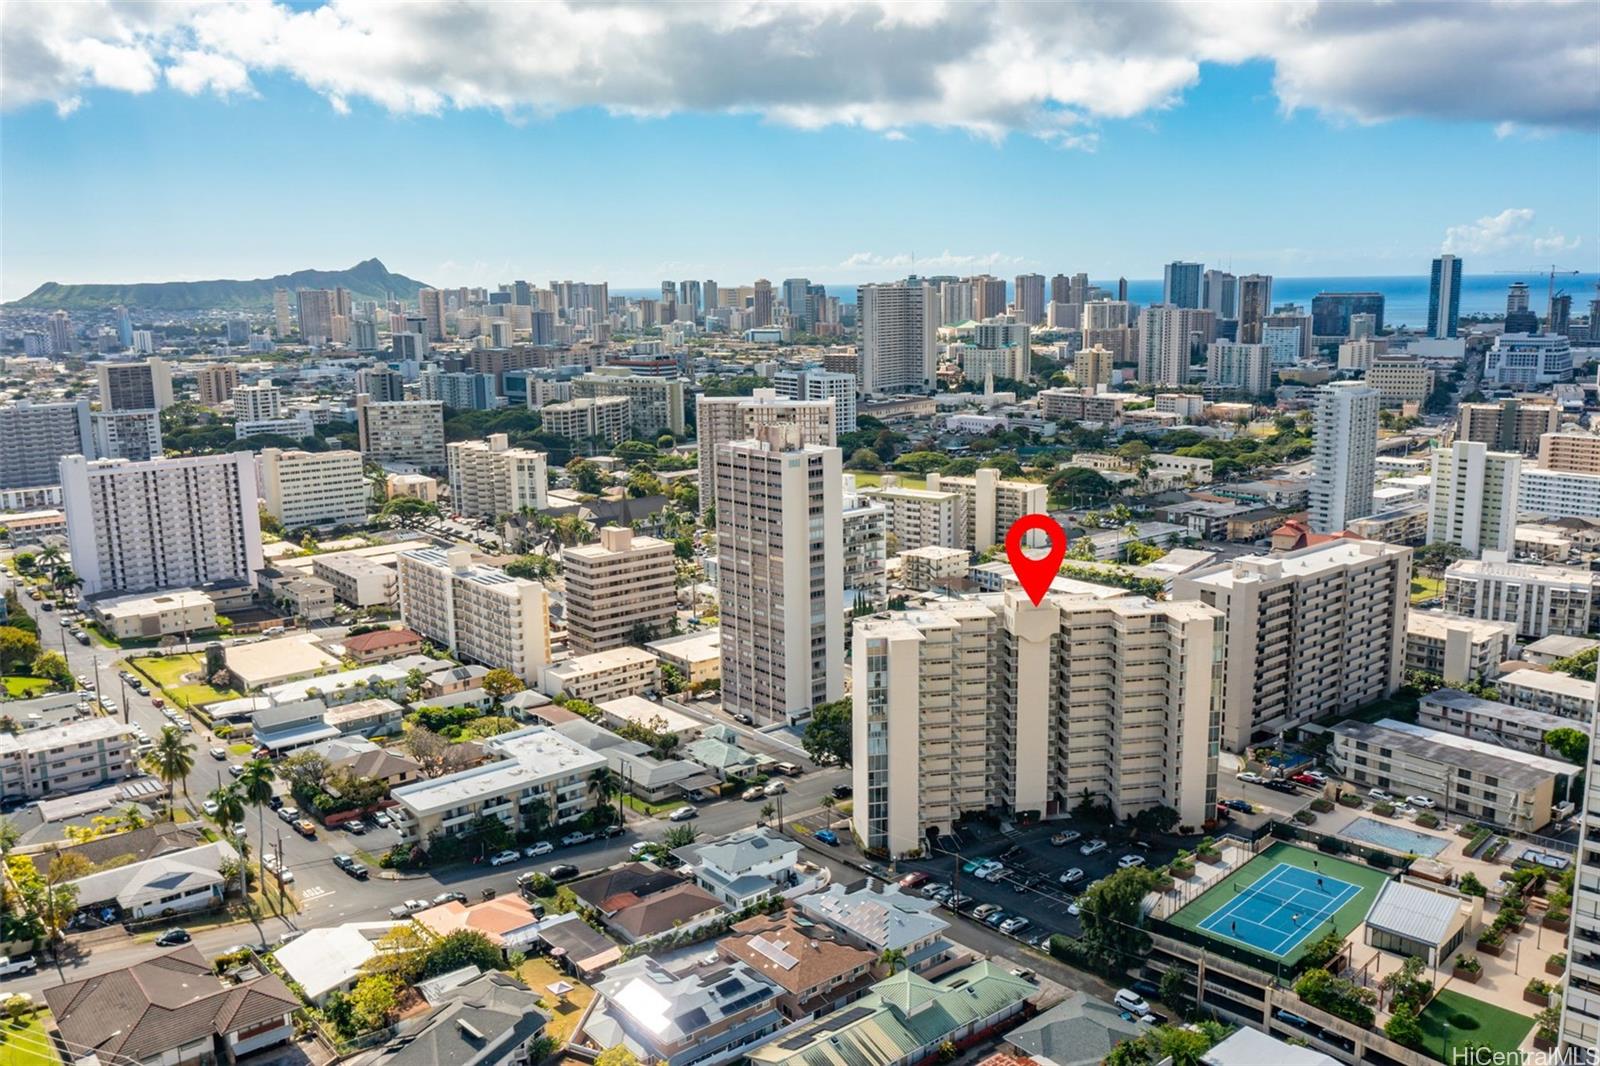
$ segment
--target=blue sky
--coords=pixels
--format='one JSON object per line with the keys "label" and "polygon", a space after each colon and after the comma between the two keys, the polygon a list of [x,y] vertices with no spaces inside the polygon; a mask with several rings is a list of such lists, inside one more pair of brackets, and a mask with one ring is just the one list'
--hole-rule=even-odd
{"label": "blue sky", "polygon": [[[0,135],[0,297],[15,299],[42,282],[138,281],[261,276],[308,267],[339,268],[376,254],[392,269],[438,284],[491,284],[517,277],[605,279],[626,288],[684,276],[734,281],[802,275],[836,284],[922,273],[1084,272],[1150,278],[1174,257],[1285,276],[1423,273],[1441,247],[1459,251],[1471,273],[1547,262],[1593,271],[1600,260],[1600,143],[1592,98],[1506,98],[1504,112],[1460,113],[1432,87],[1383,86],[1386,97],[1361,96],[1291,44],[1255,44],[1262,55],[1228,63],[1178,49],[1140,61],[1174,66],[1106,80],[1100,64],[1124,59],[1121,47],[1062,57],[1035,52],[1027,68],[1061,60],[1050,90],[991,90],[983,78],[1008,79],[1009,64],[986,59],[971,66],[953,44],[950,82],[976,69],[976,85],[932,90],[887,61],[870,88],[825,86],[737,71],[710,89],[670,73],[643,87],[614,80],[585,95],[593,70],[558,79],[538,70],[463,90],[449,78],[368,64],[369,79],[332,83],[337,55],[319,68],[300,42],[290,58],[258,63],[227,58],[270,50],[217,39],[217,30],[189,24],[129,30],[118,58],[145,47],[152,65],[8,74]],[[283,27],[318,9],[269,9]],[[5,25],[8,63],[18,46],[16,17]],[[703,69],[717,69],[719,44],[709,44]],[[1053,87],[1086,69],[1088,86]],[[823,45],[835,27],[803,27]],[[925,33],[915,47],[945,48]]]}

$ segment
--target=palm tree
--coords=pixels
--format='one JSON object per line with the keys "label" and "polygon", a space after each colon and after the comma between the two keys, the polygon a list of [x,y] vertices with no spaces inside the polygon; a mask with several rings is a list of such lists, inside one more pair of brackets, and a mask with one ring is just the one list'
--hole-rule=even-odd
{"label": "palm tree", "polygon": [[543,831],[548,821],[551,809],[549,801],[541,796],[527,800],[523,805],[521,816],[524,824],[534,836]]}
{"label": "palm tree", "polygon": [[770,802],[766,802],[760,809],[759,814],[760,822],[765,824],[776,812],[776,807]]}
{"label": "palm tree", "polygon": [[837,806],[837,800],[830,794],[823,796],[820,802],[820,805],[826,813],[826,825],[831,827],[834,820],[834,813]]}
{"label": "palm tree", "polygon": [[237,784],[243,799],[256,807],[258,814],[258,843],[264,848],[257,856],[261,863],[260,884],[266,886],[266,873],[264,865],[265,848],[264,821],[264,806],[273,794],[272,784],[275,774],[272,764],[265,758],[253,758],[244,763]]}
{"label": "palm tree", "polygon": [[599,806],[606,804],[614,793],[614,784],[609,767],[601,767],[592,772],[588,779],[588,792],[597,798]]}
{"label": "palm tree", "polygon": [[130,803],[121,810],[120,816],[123,823],[130,831],[142,828],[146,823],[143,811],[138,804]]}
{"label": "palm tree", "polygon": [[884,950],[880,956],[879,962],[887,968],[889,976],[893,976],[898,970],[905,967],[906,963],[905,951],[897,948],[889,948]]}
{"label": "palm tree", "polygon": [[184,738],[183,734],[176,726],[164,726],[159,737],[153,748],[145,757],[145,767],[167,786],[168,796],[169,819],[175,820],[173,788],[175,783],[182,782],[186,800],[189,796],[186,778],[195,765],[195,746]]}
{"label": "palm tree", "polygon": [[44,569],[48,569],[63,561],[64,556],[60,546],[53,544],[49,544],[39,553],[35,563]]}
{"label": "palm tree", "polygon": [[233,842],[239,851],[241,894],[248,901],[247,863],[246,859],[247,845],[235,832],[235,827],[241,824],[245,813],[245,797],[237,783],[220,785],[208,794],[207,799],[218,808],[210,817],[222,829],[224,837]]}

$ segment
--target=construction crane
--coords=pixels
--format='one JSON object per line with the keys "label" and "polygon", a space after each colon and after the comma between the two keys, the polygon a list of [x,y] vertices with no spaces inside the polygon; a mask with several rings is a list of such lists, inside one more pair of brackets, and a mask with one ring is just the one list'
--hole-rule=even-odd
{"label": "construction crane", "polygon": [[1496,270],[1495,274],[1516,275],[1534,274],[1547,276],[1547,312],[1545,318],[1547,329],[1554,320],[1554,300],[1558,293],[1556,287],[1556,278],[1580,275],[1582,270],[1561,268],[1552,264],[1547,271],[1542,268],[1530,268],[1526,270]]}

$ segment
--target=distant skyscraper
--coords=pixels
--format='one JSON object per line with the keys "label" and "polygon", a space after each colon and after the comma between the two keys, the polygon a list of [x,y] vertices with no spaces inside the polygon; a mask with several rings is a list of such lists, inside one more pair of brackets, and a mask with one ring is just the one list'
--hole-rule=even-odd
{"label": "distant skyscraper", "polygon": [[1162,302],[1180,308],[1197,308],[1202,306],[1202,263],[1180,262],[1168,263],[1164,269]]}
{"label": "distant skyscraper", "polygon": [[1126,277],[1119,277],[1117,288],[1117,299],[1121,301],[1128,301],[1128,283]]}
{"label": "distant skyscraper", "polygon": [[1313,476],[1308,490],[1311,531],[1324,534],[1342,532],[1351,521],[1372,514],[1380,392],[1363,382],[1335,382],[1319,389],[1314,413]]}
{"label": "distant skyscraper", "polygon": [[133,344],[133,328],[130,314],[127,308],[123,306],[116,307],[118,337],[121,348],[125,350],[132,348]]}
{"label": "distant skyscraper", "polygon": [[1220,270],[1206,270],[1202,276],[1202,287],[1201,306],[1215,313],[1219,319],[1233,319],[1237,317],[1237,278],[1230,273]]}
{"label": "distant skyscraper", "polygon": [[1371,315],[1377,330],[1382,331],[1385,306],[1383,293],[1372,291],[1358,292],[1325,292],[1316,294],[1311,301],[1311,336],[1327,338],[1344,338],[1350,336],[1350,325],[1352,317],[1357,314]]}
{"label": "distant skyscraper", "polygon": [[810,281],[805,278],[789,278],[782,281],[782,300],[787,309],[791,319],[798,328],[805,329],[811,325],[811,316],[809,312],[809,297]]}
{"label": "distant skyscraper", "polygon": [[306,344],[319,347],[328,344],[333,337],[334,297],[332,290],[316,289],[298,290],[298,315],[301,338]]}
{"label": "distant skyscraper", "polygon": [[445,316],[444,293],[438,289],[423,288],[418,291],[418,302],[421,315],[426,321],[426,331],[429,341],[445,341]]}
{"label": "distant skyscraper", "polygon": [[1056,303],[1071,303],[1071,278],[1063,274],[1056,274],[1050,280],[1050,301]]}
{"label": "distant skyscraper", "polygon": [[679,282],[679,303],[686,313],[685,317],[689,320],[697,320],[703,313],[701,281],[693,280],[684,280]]}
{"label": "distant skyscraper", "polygon": [[1550,299],[1549,315],[1545,328],[1545,332],[1551,335],[1568,336],[1570,332],[1571,296],[1565,293],[1557,293]]}
{"label": "distant skyscraper", "polygon": [[1445,254],[1434,259],[1432,265],[1427,331],[1429,336],[1435,338],[1451,338],[1457,336],[1460,298],[1461,262],[1456,256]]}
{"label": "distant skyscraper", "polygon": [[1139,341],[1138,380],[1143,385],[1181,386],[1186,383],[1190,348],[1188,321],[1185,309],[1163,304],[1144,309],[1139,316]]}
{"label": "distant skyscraper", "polygon": [[859,287],[857,304],[860,335],[860,387],[863,394],[933,393],[936,368],[937,299],[931,286],[918,282],[871,284]]}
{"label": "distant skyscraper", "polygon": [[74,334],[70,318],[66,310],[58,310],[51,313],[47,320],[47,332],[53,354],[68,354],[74,350]]}
{"label": "distant skyscraper", "polygon": [[1529,287],[1523,282],[1515,282],[1508,287],[1504,333],[1537,334],[1539,330],[1538,315],[1529,309]]}
{"label": "distant skyscraper", "polygon": [[1015,296],[1014,301],[1017,315],[1022,323],[1031,326],[1039,325],[1044,319],[1045,293],[1045,279],[1042,274],[1017,275],[1014,282]]}
{"label": "distant skyscraper", "polygon": [[280,339],[286,337],[291,332],[292,324],[288,293],[286,289],[279,288],[274,291],[274,333]]}
{"label": "distant skyscraper", "polygon": [[979,321],[1005,312],[1007,304],[1005,281],[987,274],[968,279],[973,283],[973,318]]}
{"label": "distant skyscraper", "polygon": [[714,280],[708,279],[703,282],[702,298],[704,310],[708,313],[719,307],[721,297],[718,285]]}
{"label": "distant skyscraper", "polygon": [[1261,343],[1264,320],[1271,311],[1272,277],[1267,275],[1251,274],[1238,278],[1238,319],[1239,323],[1237,339],[1240,343]]}

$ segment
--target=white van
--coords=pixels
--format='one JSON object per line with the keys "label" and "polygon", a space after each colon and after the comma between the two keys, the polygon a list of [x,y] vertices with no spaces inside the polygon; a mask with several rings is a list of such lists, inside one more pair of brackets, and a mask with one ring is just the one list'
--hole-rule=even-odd
{"label": "white van", "polygon": [[1114,998],[1114,1005],[1120,1009],[1128,1011],[1136,1015],[1143,1015],[1149,1013],[1149,1007],[1146,1001],[1130,989],[1124,988],[1118,990]]}

